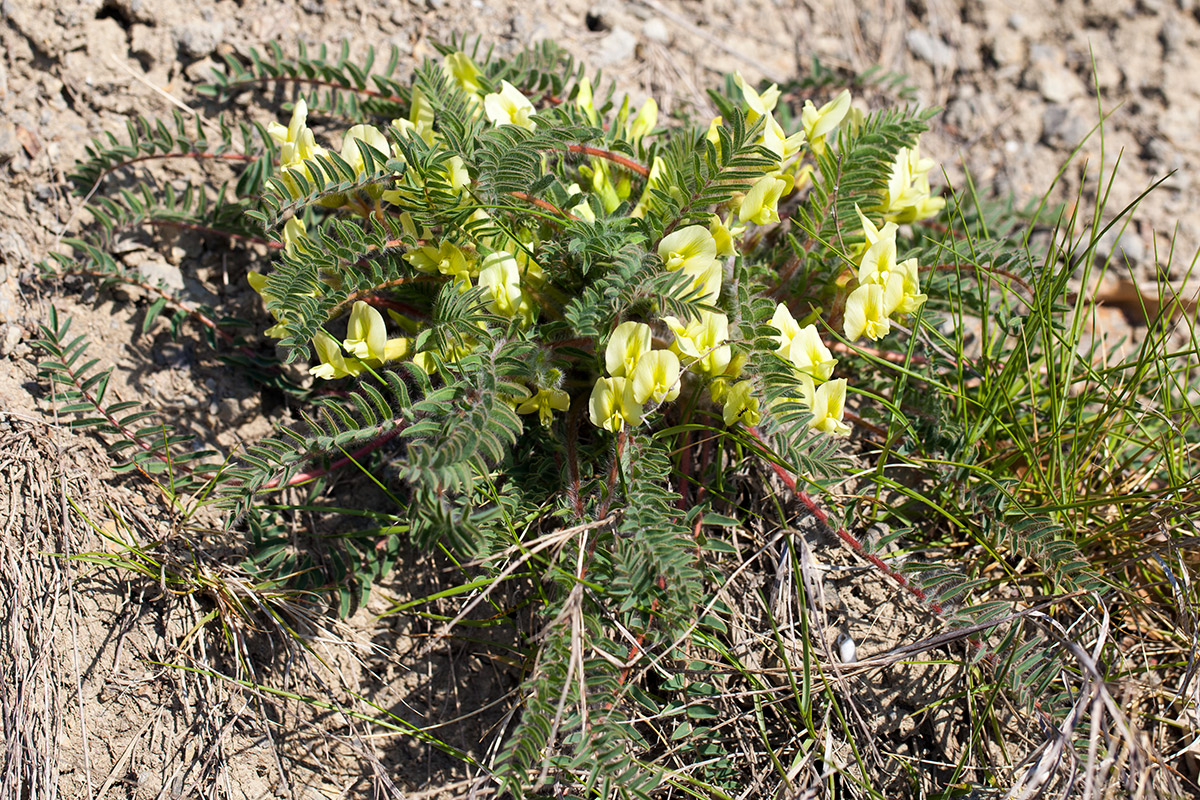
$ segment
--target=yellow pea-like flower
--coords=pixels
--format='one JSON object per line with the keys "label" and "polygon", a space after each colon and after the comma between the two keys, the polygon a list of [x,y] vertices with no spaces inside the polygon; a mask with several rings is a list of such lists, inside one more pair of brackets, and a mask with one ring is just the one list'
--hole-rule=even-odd
{"label": "yellow pea-like flower", "polygon": [[828,381],[815,389],[811,396],[811,404],[812,418],[809,423],[812,428],[834,435],[848,435],[851,429],[843,422],[847,382],[843,378]]}
{"label": "yellow pea-like flower", "polygon": [[496,251],[485,257],[479,274],[478,284],[486,290],[490,310],[494,313],[503,316],[512,317],[529,309],[520,286],[520,273],[518,263],[515,257],[506,251]]}
{"label": "yellow pea-like flower", "polygon": [[412,249],[402,257],[415,268],[426,273],[438,273],[456,278],[469,284],[469,279],[475,265],[460,248],[448,241],[444,241],[439,246],[427,245]]}
{"label": "yellow pea-like flower", "polygon": [[542,388],[537,393],[520,404],[516,409],[519,414],[533,413],[535,410],[539,415],[539,420],[543,427],[548,427],[551,423],[554,410],[565,412],[569,407],[570,399],[568,394],[562,390],[550,388]]}
{"label": "yellow pea-like flower", "polygon": [[373,359],[381,362],[385,360],[385,352],[387,344],[387,335],[386,324],[381,313],[364,301],[356,301],[352,307],[347,329],[347,337],[343,342],[343,347],[356,358],[362,360]]}
{"label": "yellow pea-like flower", "polygon": [[680,392],[680,363],[677,355],[667,350],[657,350],[642,354],[628,381],[626,390],[631,393],[635,403],[639,405],[647,403],[658,404],[676,399]]}
{"label": "yellow pea-like flower", "polygon": [[699,225],[692,225],[677,230],[662,239],[659,243],[657,251],[667,270],[672,271],[682,270],[689,275],[703,274],[717,259],[717,242],[707,228]]}
{"label": "yellow pea-like flower", "polygon": [[353,168],[356,174],[361,175],[365,172],[365,164],[363,156],[357,144],[358,140],[385,155],[390,152],[390,146],[385,136],[377,129],[370,125],[359,124],[351,127],[347,132],[344,138],[340,153],[342,159]]}
{"label": "yellow pea-like flower", "polygon": [[742,93],[746,115],[747,125],[753,125],[758,119],[774,110],[780,96],[780,91],[777,84],[772,84],[761,93],[756,90],[747,82],[739,72],[735,72],[734,81]]}
{"label": "yellow pea-like flower", "polygon": [[817,154],[823,152],[825,137],[837,128],[850,110],[851,104],[851,96],[849,90],[844,90],[818,110],[811,100],[805,102],[801,115],[803,129],[810,147]]}
{"label": "yellow pea-like flower", "polygon": [[862,284],[851,293],[847,300],[844,321],[844,333],[848,339],[854,340],[864,335],[875,342],[888,334],[891,326],[889,317],[903,299],[903,278],[897,274],[885,287],[876,283]]}
{"label": "yellow pea-like flower", "polygon": [[728,428],[736,422],[741,422],[745,425],[750,426],[756,425],[761,421],[761,416],[758,399],[753,393],[752,383],[746,379],[732,384],[724,394],[723,420]]}
{"label": "yellow pea-like flower", "polygon": [[753,222],[759,226],[781,221],[778,212],[778,204],[783,195],[792,189],[794,179],[789,175],[778,173],[771,173],[758,179],[744,197],[739,208],[738,216],[742,223]]}
{"label": "yellow pea-like flower", "polygon": [[617,434],[624,428],[626,421],[625,413],[623,409],[626,379],[619,377],[599,377],[589,398],[589,419],[595,426]]}
{"label": "yellow pea-like flower", "polygon": [[357,376],[365,369],[365,365],[357,358],[346,358],[343,354],[338,342],[331,336],[323,331],[318,330],[314,336],[313,343],[321,363],[309,369],[311,374],[322,379],[329,380],[349,376]]}
{"label": "yellow pea-like flower", "polygon": [[642,357],[651,351],[651,329],[647,324],[631,321],[626,321],[617,326],[610,338],[605,350],[605,369],[612,377],[626,377],[631,375]]}
{"label": "yellow pea-like flower", "polygon": [[718,312],[700,311],[698,319],[684,323],[674,317],[663,317],[664,321],[676,336],[671,348],[680,356],[693,359],[689,366],[711,377],[723,376],[732,361],[731,347],[725,343],[728,337],[728,316]]}
{"label": "yellow pea-like flower", "polygon": [[479,81],[482,73],[470,58],[460,50],[446,55],[443,61],[443,71],[469,95],[478,98],[482,93],[482,87]]}
{"label": "yellow pea-like flower", "polygon": [[763,132],[762,144],[776,155],[779,160],[778,164],[780,169],[800,151],[805,141],[805,134],[803,129],[790,136],[786,135],[782,127],[771,114],[767,114],[766,125]]}
{"label": "yellow pea-like flower", "polygon": [[658,106],[653,98],[649,98],[642,105],[629,126],[628,137],[632,142],[637,142],[654,129],[657,123],[658,115]]}
{"label": "yellow pea-like flower", "polygon": [[486,117],[495,125],[513,125],[533,131],[536,126],[531,117],[535,112],[533,103],[514,86],[506,81],[502,81],[501,92],[486,95],[484,99],[484,109]]}

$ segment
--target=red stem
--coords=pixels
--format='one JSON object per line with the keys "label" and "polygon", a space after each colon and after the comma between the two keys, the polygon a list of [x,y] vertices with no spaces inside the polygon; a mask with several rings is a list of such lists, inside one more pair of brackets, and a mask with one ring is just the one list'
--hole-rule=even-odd
{"label": "red stem", "polygon": [[580,153],[605,159],[632,171],[644,177],[648,177],[650,172],[648,168],[634,160],[615,152],[582,144],[574,144],[566,146],[569,152]]}
{"label": "red stem", "polygon": [[279,479],[274,479],[261,486],[262,491],[277,488],[281,485],[294,486],[318,478],[358,460],[363,456],[377,449],[404,430],[402,426],[397,426],[364,446],[344,457],[333,462],[327,467],[310,470],[295,475],[284,483]]}
{"label": "red stem", "polygon": [[[834,532],[857,553],[865,558],[884,574],[892,579],[903,588],[922,602],[928,604],[930,609],[939,616],[944,614],[944,607],[936,601],[931,600],[925,592],[889,566],[879,558],[866,550],[861,542],[844,528],[839,526]],[[832,528],[827,514],[808,494],[799,488],[794,477],[779,465],[772,462],[771,466],[787,487],[801,500],[820,523]],[[756,427],[747,426],[747,430],[765,449],[769,449]]]}
{"label": "red stem", "polygon": [[517,191],[509,192],[510,196],[530,203],[542,209],[558,216],[573,220],[579,219],[569,212],[563,210],[545,200],[536,197],[524,192]]}

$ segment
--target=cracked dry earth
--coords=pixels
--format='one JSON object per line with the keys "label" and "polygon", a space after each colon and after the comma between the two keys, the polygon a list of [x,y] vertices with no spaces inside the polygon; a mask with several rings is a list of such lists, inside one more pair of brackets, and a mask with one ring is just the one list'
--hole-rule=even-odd
{"label": "cracked dry earth", "polygon": [[[459,32],[509,51],[546,37],[556,39],[638,98],[653,93],[665,110],[708,112],[705,90],[731,71],[782,82],[804,73],[813,60],[851,74],[875,65],[904,76],[919,104],[943,106],[921,148],[941,163],[950,186],[962,187],[965,168],[979,185],[1024,201],[1042,195],[1075,147],[1084,141],[1051,195],[1056,201],[1093,203],[1099,174],[1105,177],[1109,214],[1138,201],[1123,234],[1106,236],[1097,252],[1117,255],[1120,266],[1098,291],[1100,327],[1111,337],[1136,336],[1141,319],[1137,295],[1160,275],[1194,299],[1198,284],[1190,269],[1200,238],[1200,82],[1200,4],[1189,0],[1015,0],[1004,2],[930,0],[836,3],[765,0],[752,6],[732,0],[562,0],[301,0],[3,0],[0,4],[0,390],[0,434],[8,479],[0,483],[0,552],[16,579],[5,582],[6,643],[19,666],[4,679],[9,762],[35,764],[36,797],[371,797],[372,787],[425,788],[462,777],[448,761],[398,737],[382,737],[332,719],[302,704],[248,697],[201,676],[152,665],[180,658],[210,664],[199,637],[188,635],[202,615],[199,607],[104,570],[80,570],[32,552],[78,552],[103,546],[94,531],[60,502],[70,496],[101,528],[119,515],[150,537],[165,524],[135,490],[104,482],[103,451],[57,424],[37,375],[31,343],[52,302],[93,340],[91,354],[118,368],[112,391],[179,417],[201,438],[224,450],[268,433],[276,413],[251,386],[225,375],[197,336],[176,341],[160,326],[139,334],[146,297],[40,282],[34,267],[78,221],[63,178],[90,138],[123,126],[132,115],[166,116],[183,103],[205,112],[191,92],[223,55],[296,39],[397,47],[413,60],[435,53],[430,42]],[[417,719],[453,713],[501,693],[510,676],[475,656],[432,655],[403,664],[412,622],[376,627],[365,612],[335,633],[355,646],[327,649],[328,670],[293,669],[264,641],[246,643],[261,659],[263,675],[302,693],[357,691]],[[131,250],[121,257],[202,302],[225,302],[253,314],[253,300],[228,252],[180,235],[159,251]],[[456,732],[457,744],[478,755],[496,717],[486,714]],[[385,591],[418,597],[427,563],[418,560]],[[882,647],[908,634],[892,624],[872,633]],[[1104,115],[1104,139],[1087,136]],[[1170,172],[1170,178],[1145,198],[1142,191]]]}

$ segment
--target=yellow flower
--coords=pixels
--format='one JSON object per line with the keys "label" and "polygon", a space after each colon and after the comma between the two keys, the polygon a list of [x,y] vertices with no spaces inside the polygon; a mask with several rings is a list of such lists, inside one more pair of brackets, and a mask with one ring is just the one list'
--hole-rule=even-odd
{"label": "yellow flower", "polygon": [[302,175],[307,181],[312,182],[312,173],[307,163],[308,159],[325,154],[325,150],[316,145],[313,133],[307,126],[307,103],[301,98],[296,104],[288,126],[272,122],[268,126],[268,133],[280,151],[280,176],[291,196],[296,198],[300,193],[300,188],[295,176]]}
{"label": "yellow flower", "polygon": [[626,379],[619,377],[599,377],[589,398],[589,419],[596,426],[616,434],[624,429],[626,418],[622,409]]}
{"label": "yellow flower", "polygon": [[739,208],[738,216],[742,223],[753,222],[759,225],[764,225],[780,221],[777,206],[782,196],[792,188],[793,180],[791,176],[780,173],[770,173],[758,179],[744,197]]}
{"label": "yellow flower", "polygon": [[713,236],[716,247],[716,255],[721,258],[730,257],[736,255],[735,238],[739,238],[745,233],[745,225],[740,225],[729,228],[730,216],[723,220],[718,214],[713,214],[709,227],[709,232]]}
{"label": "yellow flower", "polygon": [[842,378],[829,381],[816,388],[811,395],[812,400],[811,404],[812,418],[809,423],[810,427],[834,435],[848,435],[851,429],[843,421],[847,382]]}
{"label": "yellow flower", "polygon": [[675,340],[672,344],[672,350],[682,358],[694,359],[689,366],[693,366],[702,373],[712,377],[723,375],[730,364],[732,357],[731,347],[724,343],[728,337],[728,317],[723,313],[700,310],[698,319],[690,321],[687,325],[674,317],[664,317],[663,320],[675,335]]}
{"label": "yellow flower", "polygon": [[821,339],[817,327],[813,324],[800,328],[787,307],[781,303],[777,307],[770,324],[781,332],[776,339],[779,344],[776,352],[791,363],[799,370],[818,380],[828,380],[837,362]]}
{"label": "yellow flower", "polygon": [[367,359],[384,360],[387,341],[386,324],[381,313],[364,301],[357,301],[353,304],[347,327],[347,337],[343,342],[344,349],[360,360]]}
{"label": "yellow flower", "polygon": [[662,160],[656,157],[652,163],[640,198],[638,202],[630,213],[631,217],[642,218],[656,201],[652,189],[663,190],[662,181],[663,175]]}
{"label": "yellow flower", "polygon": [[718,115],[712,119],[705,135],[706,140],[712,143],[716,148],[719,154],[721,146],[718,130],[723,124],[723,118]]}
{"label": "yellow flower", "polygon": [[852,292],[847,300],[844,321],[844,333],[848,339],[853,340],[865,335],[874,342],[890,333],[889,315],[896,309],[903,298],[903,282],[899,275],[885,286],[873,283],[861,285]]}
{"label": "yellow flower", "polygon": [[284,225],[282,231],[282,236],[285,252],[291,252],[294,248],[298,240],[306,237],[306,227],[302,219],[298,217],[291,217]]}
{"label": "yellow flower", "polygon": [[474,264],[466,256],[460,248],[445,239],[439,246],[426,245],[411,250],[403,256],[414,268],[427,273],[437,272],[441,274],[454,277],[469,286]]}
{"label": "yellow flower", "polygon": [[711,231],[700,224],[680,229],[663,238],[659,243],[658,252],[668,271],[681,271],[692,279],[684,288],[685,294],[696,293],[703,302],[715,302],[720,293],[724,272],[721,262],[717,258],[718,243]]}
{"label": "yellow flower", "polygon": [[321,363],[309,369],[311,374],[322,379],[328,380],[349,376],[357,376],[365,369],[364,365],[358,358],[345,358],[339,345],[333,337],[319,329],[314,336],[313,342]]}
{"label": "yellow flower", "polygon": [[[882,286],[886,297],[895,298],[899,293],[899,299],[894,300],[891,313],[907,314],[915,312],[928,297],[920,292],[917,261],[913,258],[897,264],[896,257],[896,246],[894,238],[881,238],[867,249],[863,256],[858,275],[860,284],[872,283]],[[888,223],[893,229],[894,234],[894,223]]]}
{"label": "yellow flower", "polygon": [[761,117],[773,111],[780,96],[780,92],[776,84],[772,84],[760,94],[744,80],[740,72],[735,72],[734,81],[743,94],[747,126],[752,125]]}
{"label": "yellow flower", "polygon": [[856,203],[855,208],[864,232],[865,242],[858,247],[858,251],[853,255],[861,260],[861,255],[869,248],[881,240],[890,239],[894,240],[898,230],[896,223],[888,221],[881,228],[877,228],[873,222],[864,214]]}
{"label": "yellow flower", "polygon": [[712,234],[704,226],[692,225],[677,230],[662,239],[658,246],[657,251],[667,270],[671,271],[682,270],[685,274],[694,275],[703,273],[716,261],[717,243]]}
{"label": "yellow flower", "polygon": [[618,325],[609,339],[605,352],[605,369],[612,377],[627,377],[632,375],[639,361],[651,348],[651,328],[643,323],[628,321]]}
{"label": "yellow flower", "polygon": [[471,97],[478,99],[482,92],[482,87],[479,81],[481,73],[467,54],[457,51],[446,55],[443,61],[443,71]]}
{"label": "yellow flower", "polygon": [[513,125],[534,131],[535,123],[530,118],[535,112],[534,106],[519,90],[507,81],[502,81],[502,87],[500,92],[486,95],[484,99],[484,109],[486,117],[495,125]]}
{"label": "yellow flower", "polygon": [[823,153],[825,137],[839,125],[849,112],[851,104],[851,96],[849,90],[844,90],[818,110],[810,100],[805,102],[801,115],[803,128],[810,147],[817,154]]}
{"label": "yellow flower", "polygon": [[724,393],[723,419],[727,427],[739,421],[748,426],[757,425],[761,419],[758,398],[753,394],[751,381],[743,380],[732,384]]}
{"label": "yellow flower", "polygon": [[896,269],[897,247],[894,237],[880,238],[865,251],[861,260],[858,275],[859,284],[876,283],[882,286],[886,285],[891,274]]}
{"label": "yellow flower", "polygon": [[780,169],[800,151],[805,141],[805,134],[803,130],[799,131],[791,136],[786,136],[782,126],[769,113],[763,133],[763,145],[778,157]]}
{"label": "yellow flower", "polygon": [[919,154],[919,147],[901,149],[897,154],[881,203],[881,208],[887,220],[902,224],[934,216],[941,211],[945,204],[944,198],[932,197],[928,174],[936,163],[931,159],[922,159]]}
{"label": "yellow flower", "polygon": [[629,126],[628,137],[631,141],[636,143],[656,127],[658,116],[658,107],[654,99],[650,98],[645,101]]}
{"label": "yellow flower", "polygon": [[680,392],[680,365],[678,357],[668,350],[657,350],[643,354],[639,359],[627,383],[626,391],[631,393],[634,402],[639,405],[649,402],[656,405],[666,401],[676,400]]}
{"label": "yellow flower", "polygon": [[386,157],[390,151],[390,147],[385,136],[376,127],[360,124],[351,127],[346,133],[340,152],[342,159],[353,168],[356,174],[361,175],[365,172],[365,164],[363,156],[356,142],[361,141]]}
{"label": "yellow flower", "polygon": [[598,112],[594,105],[593,92],[590,80],[586,75],[579,83],[575,101],[576,106],[581,110],[593,125],[597,124],[598,120]]}
{"label": "yellow flower", "polygon": [[539,420],[544,427],[549,427],[552,420],[553,410],[564,411],[568,410],[570,399],[567,393],[558,389],[548,388],[542,388],[536,394],[519,405],[516,410],[520,414],[525,414],[537,411],[539,415]]}
{"label": "yellow flower", "polygon": [[520,288],[520,273],[516,258],[508,251],[496,251],[485,257],[479,275],[478,284],[486,290],[490,310],[496,314],[509,317],[528,311],[528,305]]}

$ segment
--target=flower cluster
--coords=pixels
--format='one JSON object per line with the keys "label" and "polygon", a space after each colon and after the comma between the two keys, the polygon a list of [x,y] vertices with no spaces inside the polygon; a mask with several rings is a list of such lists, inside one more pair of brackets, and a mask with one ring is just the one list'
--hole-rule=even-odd
{"label": "flower cluster", "polygon": [[[758,127],[757,143],[776,157],[757,176],[713,211],[708,223],[668,230],[655,247],[664,271],[680,275],[674,299],[696,305],[685,320],[664,314],[648,322],[622,321],[604,344],[602,372],[593,384],[587,410],[594,426],[614,433],[638,424],[662,404],[677,399],[688,374],[707,387],[727,426],[760,422],[759,385],[742,375],[747,356],[735,352],[728,316],[721,311],[723,287],[752,227],[780,223],[779,203],[811,180],[814,159],[823,154],[840,125],[861,125],[862,117],[845,90],[819,108],[809,100],[800,112],[800,129],[789,136],[773,114],[781,93],[775,84],[760,92],[736,75],[747,125]],[[508,321],[509,329],[531,337],[540,315],[547,313],[547,280],[537,255],[545,231],[493,220],[472,194],[472,171],[459,155],[439,152],[433,174],[412,169],[404,154],[442,147],[432,103],[414,86],[408,118],[392,120],[388,133],[368,124],[354,125],[344,135],[337,158],[360,176],[389,163],[396,169],[385,184],[366,181],[356,196],[326,195],[319,204],[362,216],[392,215],[413,243],[402,257],[415,271],[464,293],[476,289],[490,314]],[[877,339],[889,332],[891,316],[913,313],[922,303],[915,260],[897,261],[897,226],[938,213],[944,202],[931,195],[928,174],[934,164],[914,148],[901,150],[878,204],[869,208],[882,227],[860,210],[866,243],[855,251],[857,282],[846,303],[845,334]],[[326,381],[359,374],[404,359],[431,373],[470,354],[478,345],[469,336],[435,351],[432,337],[419,337],[420,324],[379,303],[405,335],[390,336],[387,319],[371,302],[353,302],[343,340],[320,330],[312,341],[320,362],[309,371]],[[662,159],[654,159],[634,204],[634,174],[614,159],[591,154],[561,184],[572,204],[563,215],[594,223],[599,213],[645,217],[659,212],[662,194],[672,195]],[[778,332],[777,354],[793,367],[815,429],[842,435],[846,379],[832,379],[834,361],[814,324],[801,327],[782,303],[770,322]],[[514,85],[504,80],[493,93],[479,68],[463,52],[446,55],[442,71],[468,98],[469,113],[493,125],[538,129],[537,106]],[[307,126],[307,106],[300,100],[287,127],[274,123],[267,129],[280,150],[281,186],[293,198],[302,197],[319,167],[312,160],[328,156]],[[571,107],[591,124],[615,133],[635,148],[656,129],[659,108],[649,99],[634,113],[627,98],[608,120],[596,106],[590,81],[584,78],[576,86]],[[536,413],[544,426],[571,406],[562,369],[542,369],[510,402],[520,414]],[[465,226],[430,229],[416,223],[405,207],[427,194],[434,179],[441,197],[452,197],[469,221]],[[284,247],[291,252],[307,237],[303,221],[294,217],[283,228]],[[706,135],[714,147],[721,148],[723,118],[715,118]],[[262,293],[267,279],[253,274],[251,284]],[[577,361],[559,365],[572,371],[590,367]],[[285,335],[287,318],[267,332]]]}
{"label": "flower cluster", "polygon": [[791,365],[800,383],[802,395],[796,399],[812,412],[811,427],[830,434],[844,435],[850,432],[843,420],[847,383],[844,378],[830,379],[837,362],[821,339],[816,324],[810,324],[802,328],[794,318],[787,306],[781,303],[776,308],[770,325],[778,330],[776,353]]}
{"label": "flower cluster", "polygon": [[927,296],[920,292],[917,261],[913,259],[898,262],[896,238],[898,227],[895,222],[887,221],[880,229],[858,208],[865,237],[865,246],[858,257],[857,286],[847,297],[843,328],[845,336],[852,340],[865,336],[875,342],[890,333],[892,317],[914,313],[924,302]]}

